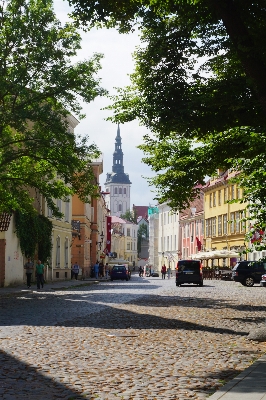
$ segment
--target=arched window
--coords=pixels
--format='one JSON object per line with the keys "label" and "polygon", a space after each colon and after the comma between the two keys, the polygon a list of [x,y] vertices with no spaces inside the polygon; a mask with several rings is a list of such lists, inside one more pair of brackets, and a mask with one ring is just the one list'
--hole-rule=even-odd
{"label": "arched window", "polygon": [[122,204],[119,204],[118,209],[118,211],[122,211]]}
{"label": "arched window", "polygon": [[126,194],[126,188],[124,188],[124,194]]}
{"label": "arched window", "polygon": [[60,268],[60,236],[57,236],[56,243],[56,267],[59,268]]}
{"label": "arched window", "polygon": [[117,194],[118,193],[117,188],[116,186],[114,189],[114,194]]}
{"label": "arched window", "polygon": [[122,194],[122,188],[119,188],[119,194]]}

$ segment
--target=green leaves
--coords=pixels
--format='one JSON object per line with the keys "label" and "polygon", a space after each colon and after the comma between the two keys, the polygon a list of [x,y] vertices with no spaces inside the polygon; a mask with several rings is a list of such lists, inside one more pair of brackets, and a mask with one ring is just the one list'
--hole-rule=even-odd
{"label": "green leaves", "polygon": [[50,0],[9,0],[0,6],[0,211],[27,210],[32,209],[32,203],[37,194],[44,196],[56,215],[58,211],[52,199],[67,197],[75,193],[88,202],[90,195],[95,193],[94,177],[90,164],[91,160],[99,156],[99,151],[95,145],[88,142],[88,137],[75,137],[73,131],[78,122],[72,114],[82,117],[80,99],[89,102],[99,95],[104,95],[106,91],[99,86],[99,80],[96,76],[100,68],[101,54],[96,54],[89,60],[73,64],[72,59],[81,47],[81,38],[75,27],[69,23],[64,26],[56,19]]}
{"label": "green leaves", "polygon": [[52,245],[52,223],[49,219],[42,215],[38,215],[37,212],[33,211],[25,213],[17,211],[15,214],[15,219],[16,233],[20,241],[20,246],[23,254],[28,257],[34,258],[35,253],[37,252],[38,259],[42,260],[42,262],[46,262],[51,255]]}

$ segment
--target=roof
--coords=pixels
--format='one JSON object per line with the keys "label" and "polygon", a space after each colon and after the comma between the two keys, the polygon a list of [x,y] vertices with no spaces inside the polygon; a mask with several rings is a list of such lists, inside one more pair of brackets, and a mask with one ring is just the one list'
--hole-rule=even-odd
{"label": "roof", "polygon": [[111,216],[111,222],[114,223],[118,223],[125,224],[126,222],[125,220],[117,216]]}
{"label": "roof", "polygon": [[200,192],[200,197],[195,199],[190,203],[190,207],[187,208],[187,209],[180,211],[180,219],[183,219],[188,217],[191,216],[191,209],[195,208],[195,215],[197,215],[203,213],[204,209],[204,197],[203,192]]}
{"label": "roof", "polygon": [[133,210],[135,210],[137,215],[137,219],[138,217],[142,217],[144,219],[148,219],[148,210],[149,206],[137,206],[133,204]]}

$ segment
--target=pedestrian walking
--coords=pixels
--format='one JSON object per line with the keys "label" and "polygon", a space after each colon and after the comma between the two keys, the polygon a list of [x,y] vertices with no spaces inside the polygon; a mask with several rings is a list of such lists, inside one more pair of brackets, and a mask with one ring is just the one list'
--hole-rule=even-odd
{"label": "pedestrian walking", "polygon": [[31,258],[28,258],[28,259],[27,263],[25,263],[24,267],[26,270],[27,283],[27,287],[30,288],[31,286],[31,280],[32,274],[34,270],[34,264],[31,260]]}
{"label": "pedestrian walking", "polygon": [[74,276],[76,280],[78,279],[79,269],[80,268],[77,262],[74,262],[76,263],[72,265],[72,269],[71,270],[72,273],[71,280]]}
{"label": "pedestrian walking", "polygon": [[94,266],[94,270],[95,278],[98,279],[99,271],[99,263],[97,260],[96,263]]}
{"label": "pedestrian walking", "polygon": [[99,265],[99,277],[102,278],[104,277],[104,266],[102,262],[100,262]]}
{"label": "pedestrian walking", "polygon": [[167,270],[168,279],[172,278],[171,277],[171,267],[169,266]]}
{"label": "pedestrian walking", "polygon": [[36,266],[36,270],[37,284],[37,290],[40,290],[40,284],[43,289],[44,283],[44,266],[41,262],[41,260],[38,260],[38,262]]}
{"label": "pedestrian walking", "polygon": [[164,264],[161,269],[162,277],[162,279],[165,279],[166,273],[166,268],[165,264]]}
{"label": "pedestrian walking", "polygon": [[108,263],[106,263],[105,268],[105,278],[108,279],[109,273],[109,267]]}

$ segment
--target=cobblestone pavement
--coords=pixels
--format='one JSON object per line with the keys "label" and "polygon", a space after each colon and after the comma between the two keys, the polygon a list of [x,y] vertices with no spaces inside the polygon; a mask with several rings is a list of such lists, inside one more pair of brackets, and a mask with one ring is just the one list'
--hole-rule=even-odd
{"label": "cobblestone pavement", "polygon": [[216,281],[205,281],[203,288],[191,285],[176,287],[173,279],[143,278],[133,275],[131,281],[102,282],[98,285],[53,291],[31,291],[22,293],[0,295],[0,398],[4,400],[102,399],[139,400],[204,399],[251,364],[266,351],[266,344],[249,341],[246,336],[251,329],[265,323],[266,289],[258,286],[248,288],[234,282]]}

